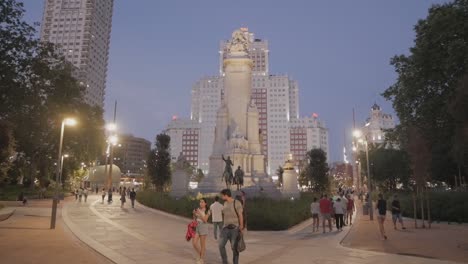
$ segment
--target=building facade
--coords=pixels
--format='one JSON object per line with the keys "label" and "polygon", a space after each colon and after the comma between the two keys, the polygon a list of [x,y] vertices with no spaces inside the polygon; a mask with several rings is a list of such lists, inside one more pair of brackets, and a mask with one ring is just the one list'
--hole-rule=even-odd
{"label": "building facade", "polygon": [[196,168],[200,168],[199,160],[201,143],[201,132],[198,122],[186,119],[179,119],[178,117],[174,116],[171,121],[163,132],[171,137],[170,144],[171,161],[176,162],[178,157],[182,153],[190,164]]}
{"label": "building facade", "polygon": [[[299,90],[298,83],[287,75],[274,75],[269,73],[269,56],[268,41],[256,38],[253,34],[246,29],[242,29],[250,41],[249,50],[249,55],[253,62],[251,86],[251,98],[259,111],[259,124],[260,140],[262,153],[265,157],[266,171],[270,175],[275,173],[276,169],[283,164],[293,149],[295,153],[299,153],[299,144],[292,144],[291,133],[303,129],[309,143],[301,147],[308,151],[313,146],[321,148],[328,154],[328,132],[323,123],[316,118],[312,121],[307,118],[299,118]],[[212,153],[216,126],[216,115],[224,97],[224,69],[223,62],[226,57],[229,41],[221,41],[219,53],[219,76],[203,77],[192,86],[191,96],[191,111],[190,120],[181,120],[177,123],[171,122],[167,128],[167,132],[182,129],[188,129],[187,125],[194,129],[199,129],[198,162],[198,167],[207,175],[209,168],[209,158]],[[178,147],[174,147],[173,157],[177,157],[180,151]],[[179,146],[183,143],[176,142],[172,143]],[[180,135],[173,134],[179,139]]]}
{"label": "building facade", "polygon": [[119,136],[119,146],[114,148],[114,160],[115,164],[121,169],[122,174],[129,176],[143,176],[146,166],[146,161],[148,157],[150,151],[151,145],[150,141],[143,138],[135,137],[132,135],[125,134]]}
{"label": "building facade", "polygon": [[370,116],[366,121],[366,123],[362,129],[363,134],[367,139],[370,143],[374,143],[379,144],[384,143],[385,139],[385,130],[395,128],[395,122],[392,115],[384,113],[379,105],[375,104],[371,107]]}
{"label": "building facade", "polygon": [[45,0],[44,10],[41,29],[41,41],[48,42],[55,44],[68,62],[72,64],[76,70],[74,73],[81,85],[85,86],[85,100],[87,104],[103,107],[104,101],[106,82],[113,11],[113,0]]}
{"label": "building facade", "polygon": [[327,161],[329,160],[328,130],[325,125],[322,121],[318,119],[318,115],[314,113],[309,117],[303,117],[299,119],[292,120],[290,123],[290,143],[291,148],[290,152],[292,155],[294,161],[298,164],[305,160],[307,151],[314,149],[322,149],[326,153]]}

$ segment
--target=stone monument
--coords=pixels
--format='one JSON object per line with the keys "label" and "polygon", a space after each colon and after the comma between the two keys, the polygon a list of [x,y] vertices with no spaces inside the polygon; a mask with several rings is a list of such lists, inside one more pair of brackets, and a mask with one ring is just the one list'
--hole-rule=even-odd
{"label": "stone monument", "polygon": [[246,187],[257,185],[252,179],[253,174],[257,178],[266,177],[264,156],[261,152],[261,146],[259,136],[259,113],[255,104],[251,97],[251,83],[253,62],[249,56],[249,42],[245,32],[240,29],[234,31],[228,49],[227,57],[223,62],[225,71],[224,82],[224,99],[217,113],[216,126],[215,130],[213,152],[209,159],[209,173],[199,185],[199,191],[203,193],[210,193],[217,192],[226,187],[224,180],[224,166],[223,157],[229,156],[233,164],[236,168],[240,166],[244,173],[244,181],[243,185]]}
{"label": "stone monument", "polygon": [[284,172],[283,173],[283,180],[282,197],[285,198],[299,198],[300,194],[300,192],[298,186],[298,175],[296,171],[295,170],[294,165],[292,161],[288,159],[285,163],[283,167]]}
{"label": "stone monument", "polygon": [[171,189],[170,196],[178,198],[182,197],[187,195],[188,191],[188,187],[189,181],[191,175],[190,170],[190,165],[187,161],[185,157],[181,152],[176,163],[175,164],[175,169],[172,175],[172,184]]}

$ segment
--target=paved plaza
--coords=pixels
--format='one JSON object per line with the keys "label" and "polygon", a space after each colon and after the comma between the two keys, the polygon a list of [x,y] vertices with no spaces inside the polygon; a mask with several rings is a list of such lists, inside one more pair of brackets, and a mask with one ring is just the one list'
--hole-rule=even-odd
{"label": "paved plaza", "polygon": [[[191,243],[185,241],[185,231],[189,220],[144,207],[138,203],[133,210],[127,202],[126,208],[121,209],[118,200],[109,206],[106,202],[102,204],[99,196],[90,196],[87,203],[68,202],[63,209],[63,220],[77,237],[94,249],[116,263],[195,263],[195,255]],[[307,223],[288,231],[280,232],[260,232],[248,231],[245,237],[248,249],[241,254],[240,263],[247,263],[393,263],[452,263],[431,259],[414,257],[368,251],[344,247],[340,243],[350,230],[346,227],[343,232],[319,233],[313,233]],[[211,235],[207,241],[207,256],[206,263],[221,263],[216,242]]]}

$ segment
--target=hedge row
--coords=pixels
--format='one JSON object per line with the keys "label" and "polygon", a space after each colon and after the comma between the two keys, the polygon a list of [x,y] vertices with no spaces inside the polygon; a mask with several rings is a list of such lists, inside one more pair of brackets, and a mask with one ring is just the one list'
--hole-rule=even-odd
{"label": "hedge row", "polygon": [[[311,217],[310,212],[310,204],[313,198],[312,194],[303,194],[300,199],[292,200],[273,200],[265,198],[260,198],[248,199],[246,203],[247,223],[249,230],[285,230]],[[197,208],[199,202],[193,197],[186,197],[179,199],[175,199],[164,193],[160,193],[152,191],[143,191],[138,193],[137,200],[141,203],[149,207],[164,211],[169,213],[187,217],[191,217],[193,209]],[[206,198],[209,205],[214,202],[213,198]]]}
{"label": "hedge row", "polygon": [[[464,223],[468,223],[468,192],[453,192],[431,191],[429,194],[431,213],[431,221],[444,221]],[[402,209],[402,214],[407,217],[414,218],[413,205],[412,193],[398,193]],[[418,199],[417,204],[417,216],[420,220],[421,216],[420,202]],[[388,198],[389,205],[391,204],[392,196]],[[425,213],[427,208],[425,203]]]}

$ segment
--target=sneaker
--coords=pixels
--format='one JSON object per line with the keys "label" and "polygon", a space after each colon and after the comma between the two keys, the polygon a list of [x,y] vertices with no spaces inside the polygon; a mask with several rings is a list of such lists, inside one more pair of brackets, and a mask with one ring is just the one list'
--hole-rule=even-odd
{"label": "sneaker", "polygon": [[387,240],[387,236],[384,236],[384,239]]}
{"label": "sneaker", "polygon": [[406,230],[406,227],[402,227],[403,230]]}

